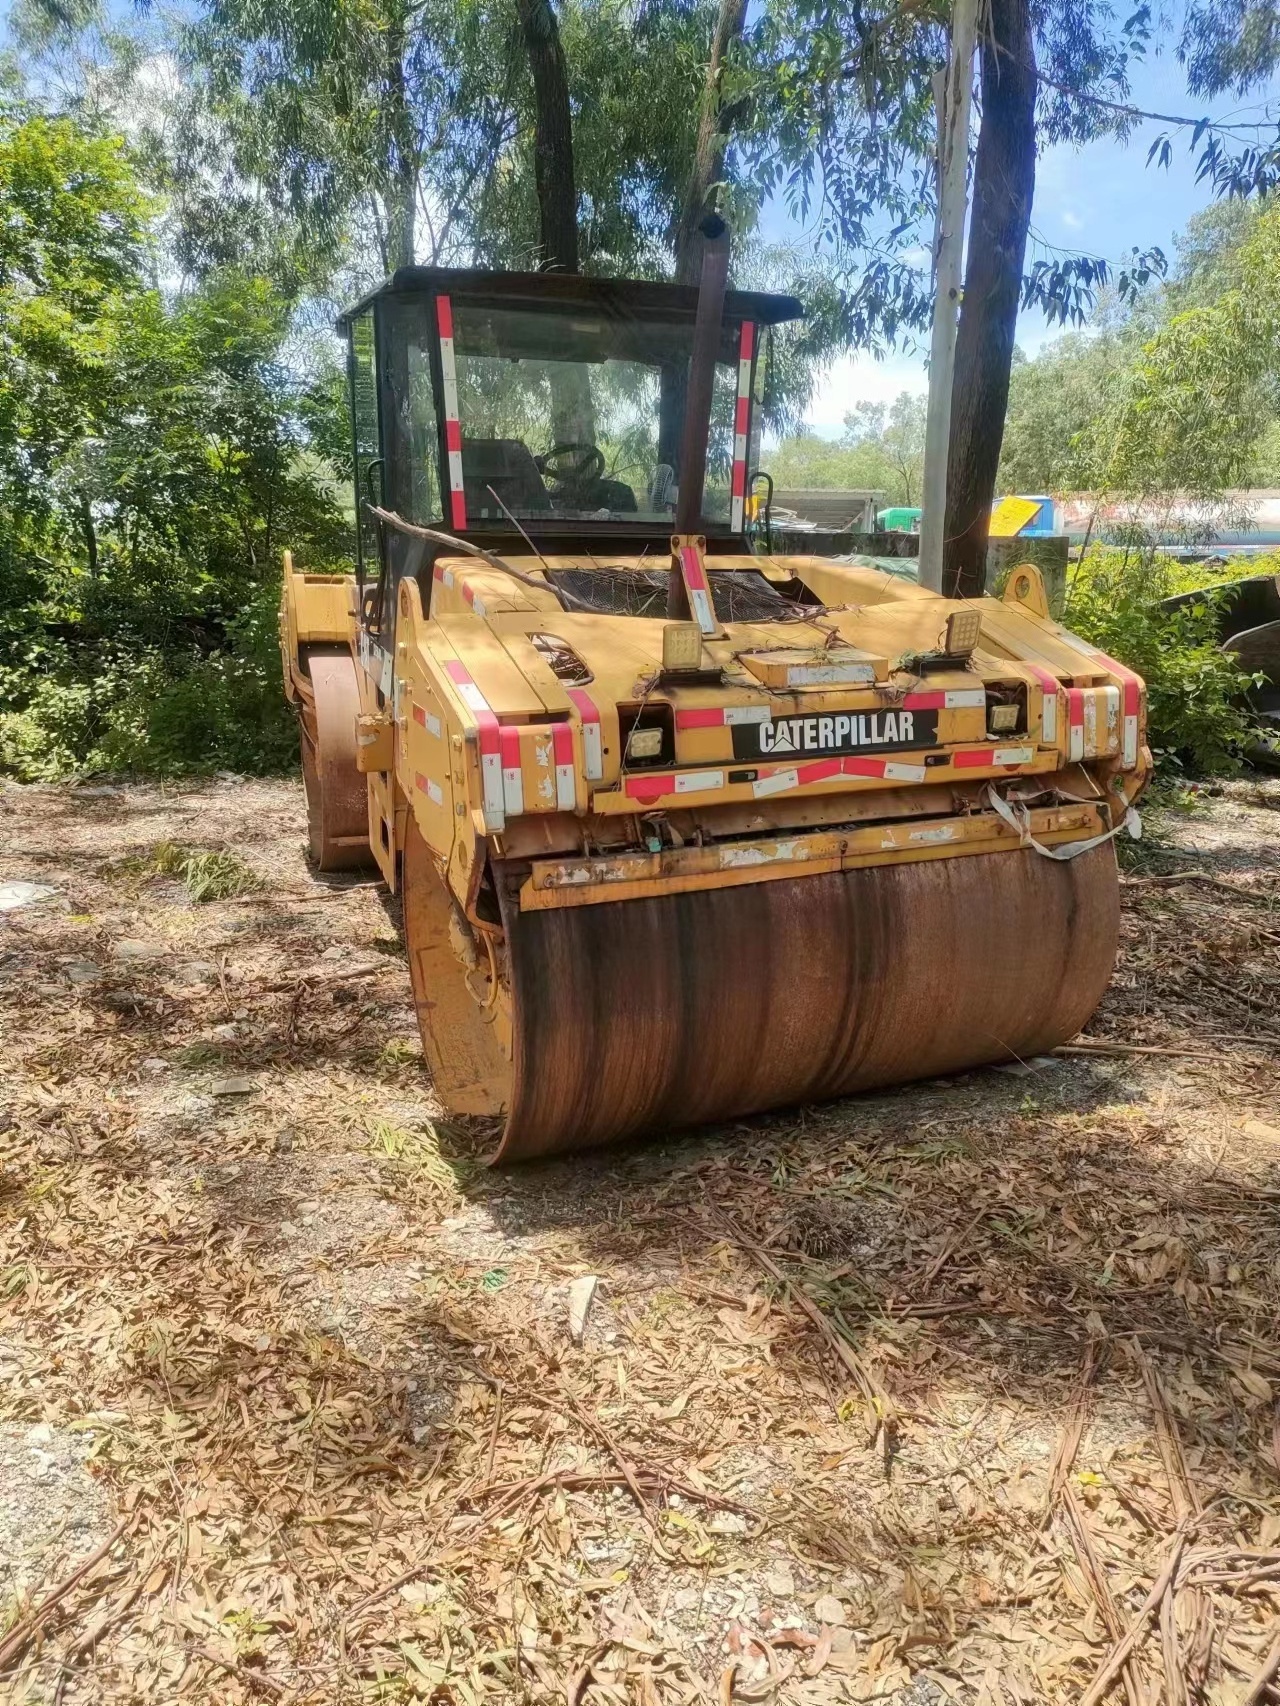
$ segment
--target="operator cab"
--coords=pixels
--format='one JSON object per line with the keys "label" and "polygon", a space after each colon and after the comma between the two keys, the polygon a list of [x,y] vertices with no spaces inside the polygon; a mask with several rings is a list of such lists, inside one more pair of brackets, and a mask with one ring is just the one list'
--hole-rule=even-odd
{"label": "operator cab", "polygon": [[[681,447],[698,297],[695,287],[572,276],[407,268],[345,313],[337,325],[348,340],[360,581],[379,580],[382,606],[404,572],[420,573],[446,547],[428,546],[378,522],[368,505],[389,509],[408,522],[438,528],[493,551],[528,553],[525,534],[541,552],[668,554],[679,490]],[[804,312],[793,297],[728,291],[724,303],[713,390],[701,527],[709,553],[744,550],[749,469],[756,467],[768,328]]]}

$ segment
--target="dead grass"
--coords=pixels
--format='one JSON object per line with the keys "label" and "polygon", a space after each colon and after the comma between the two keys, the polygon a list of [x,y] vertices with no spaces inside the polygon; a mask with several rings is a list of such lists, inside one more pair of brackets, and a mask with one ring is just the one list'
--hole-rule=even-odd
{"label": "dead grass", "polygon": [[[1091,1036],[1187,1054],[1068,1059],[1025,1077],[989,1072],[679,1138],[641,1150],[492,1175],[430,1099],[390,914],[371,885],[313,879],[302,862],[300,789],[247,783],[86,801],[52,788],[0,793],[1,876],[52,883],[59,898],[0,920],[0,1421],[78,1438],[107,1522],[128,1525],[97,1566],[41,1615],[88,1545],[53,1534],[35,1576],[0,1580],[10,1600],[0,1697],[20,1701],[604,1702],[1077,1701],[1134,1622],[1180,1535],[1180,1559],[1107,1698],[1239,1703],[1263,1665],[1280,1606],[1280,1125],[1274,997],[1280,957],[1273,804],[1228,794],[1169,832],[1125,888],[1124,960]],[[262,887],[192,908],[177,885],[139,885],[119,865],[214,819]],[[567,1331],[570,1282],[600,1278],[581,1346]],[[1249,890],[1248,900],[1202,882],[1146,882],[1192,869]]]}

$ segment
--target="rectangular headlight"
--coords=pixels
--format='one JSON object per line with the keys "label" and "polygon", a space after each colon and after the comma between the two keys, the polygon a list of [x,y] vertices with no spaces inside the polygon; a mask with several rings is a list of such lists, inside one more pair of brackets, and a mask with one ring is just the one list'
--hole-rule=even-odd
{"label": "rectangular headlight", "polygon": [[658,728],[637,728],[632,730],[628,742],[627,751],[629,759],[646,759],[658,757],[662,749],[663,729]]}
{"label": "rectangular headlight", "polygon": [[974,607],[953,612],[947,619],[946,627],[945,654],[950,657],[967,657],[977,645],[981,634],[981,612]]}
{"label": "rectangular headlight", "polygon": [[1016,703],[1008,704],[996,703],[988,706],[988,728],[990,733],[1012,733],[1017,729],[1020,715],[1020,706]]}
{"label": "rectangular headlight", "polygon": [[702,655],[702,633],[698,622],[668,622],[663,629],[663,672],[697,671],[700,667]]}

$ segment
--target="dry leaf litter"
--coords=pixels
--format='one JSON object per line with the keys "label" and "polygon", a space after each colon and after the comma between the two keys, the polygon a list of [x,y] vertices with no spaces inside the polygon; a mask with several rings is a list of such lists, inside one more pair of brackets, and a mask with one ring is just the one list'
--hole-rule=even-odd
{"label": "dry leaf litter", "polygon": [[[1280,788],[1233,783],[1167,832],[1125,879],[1123,956],[1112,991],[1074,1053],[504,1175],[483,1167],[484,1136],[442,1118],[421,1062],[393,903],[372,883],[315,877],[303,858],[300,788],[230,779],[194,787],[15,788],[0,792],[0,880],[53,890],[0,913],[0,1699],[17,1702],[557,1702],[571,1706],[782,1701],[1238,1703],[1280,1700],[1280,1052]],[[201,901],[209,871],[245,874]]]}

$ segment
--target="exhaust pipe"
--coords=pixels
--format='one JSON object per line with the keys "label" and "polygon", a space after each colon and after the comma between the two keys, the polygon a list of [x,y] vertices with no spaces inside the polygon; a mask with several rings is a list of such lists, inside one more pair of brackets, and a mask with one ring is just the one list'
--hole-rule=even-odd
{"label": "exhaust pipe", "polygon": [[[716,359],[719,351],[729,258],[728,227],[716,212],[707,212],[699,226],[704,245],[681,445],[675,525],[676,534],[690,535],[698,532],[702,514]],[[690,613],[683,580],[673,555],[668,598],[668,617],[688,620]]]}

